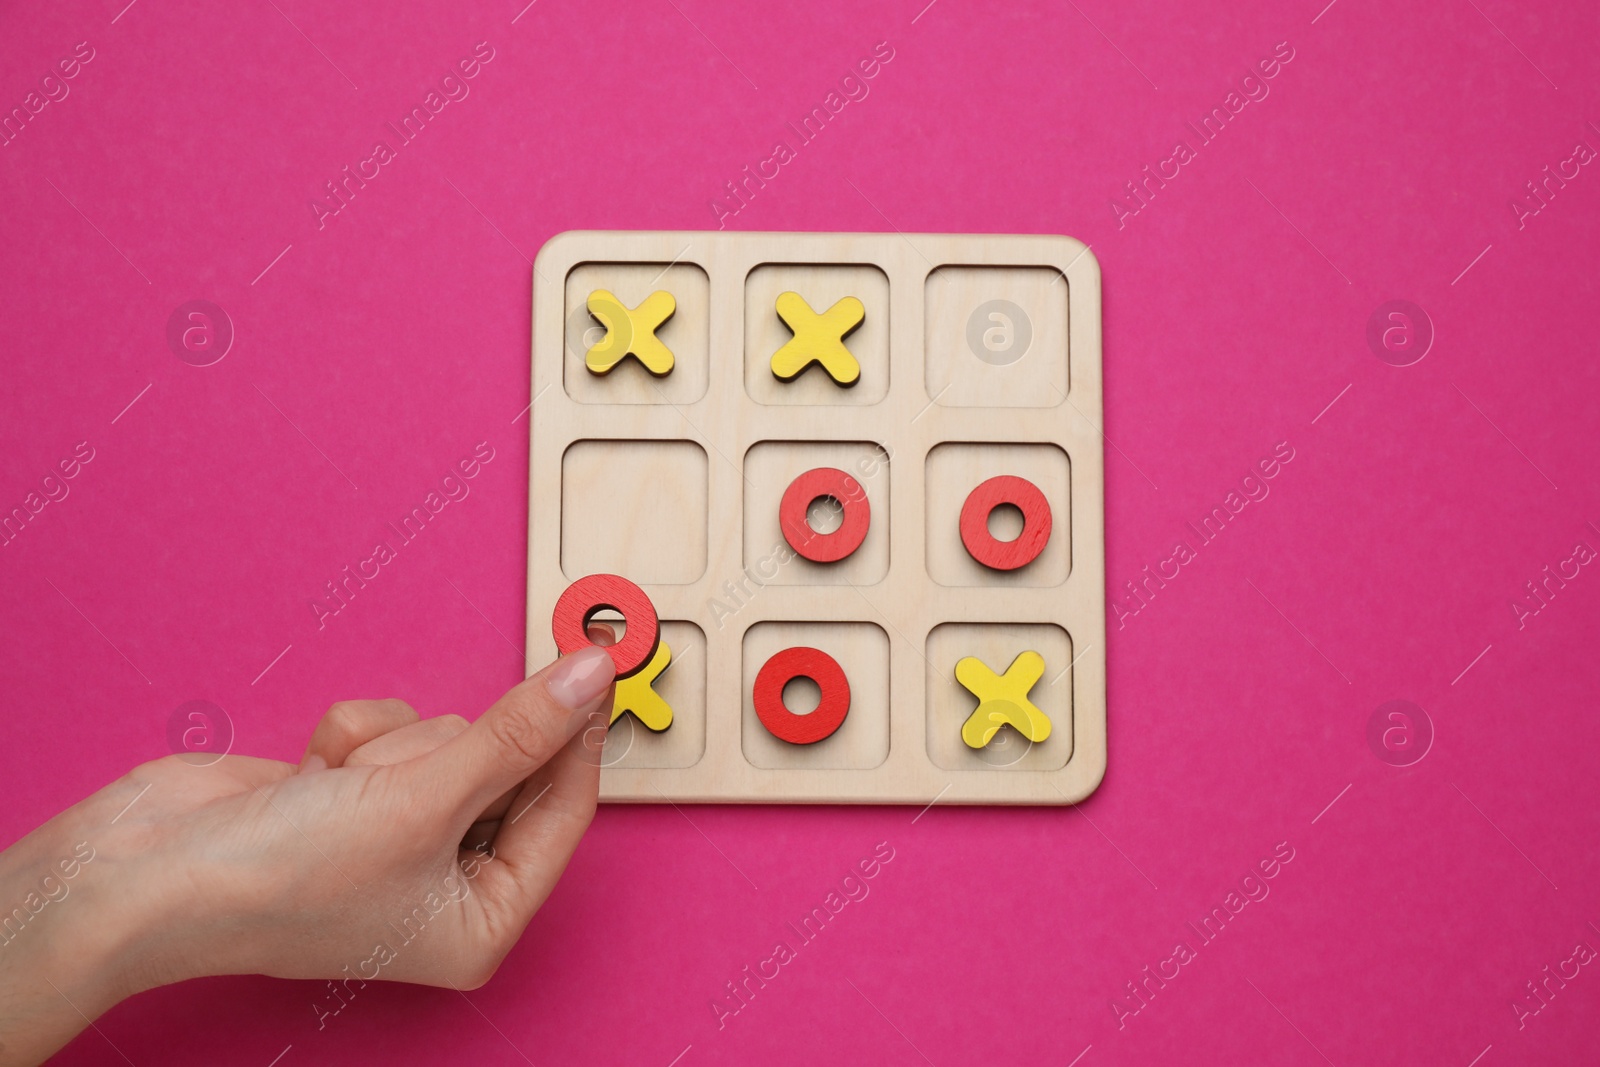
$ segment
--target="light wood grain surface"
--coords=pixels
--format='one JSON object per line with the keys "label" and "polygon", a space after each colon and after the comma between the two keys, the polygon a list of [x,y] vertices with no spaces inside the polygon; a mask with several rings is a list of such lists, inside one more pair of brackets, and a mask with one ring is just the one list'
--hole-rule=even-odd
{"label": "light wood grain surface", "polygon": [[[676,656],[657,686],[675,708],[672,728],[655,735],[624,715],[606,742],[601,798],[608,801],[1007,804],[1066,804],[1089,795],[1106,771],[1106,716],[1100,276],[1094,256],[1076,239],[1053,236],[647,232],[567,232],[543,246],[534,272],[527,659],[535,667],[555,657],[549,613],[570,581],[597,570],[624,574],[650,594]],[[839,732],[816,745],[792,746],[764,731],[750,704],[750,684],[768,654],[798,642],[826,649],[847,669],[856,698]],[[872,503],[872,526],[857,552],[836,564],[814,564],[785,550],[775,511],[789,480],[814,466],[836,466],[858,478]],[[1017,474],[1037,484],[1051,504],[1055,531],[1041,556],[1007,574],[981,567],[963,549],[956,520],[968,491],[993,474]],[[1043,654],[1047,670],[1029,697],[1052,718],[1052,736],[1035,746],[1007,726],[982,751],[965,747],[959,729],[978,701],[954,680],[955,661],[973,654],[999,672],[1024,648]],[[846,294],[863,300],[867,318],[845,342],[862,365],[861,381],[844,389],[814,365],[789,384],[772,377],[769,358],[789,337],[772,304],[782,291],[798,291],[819,313]],[[589,292],[606,287],[631,306],[658,288],[674,293],[678,310],[658,334],[677,357],[673,373],[655,380],[630,358],[604,378],[588,373],[582,354],[601,335],[583,311]],[[998,512],[990,526],[1001,538],[1016,532]]]}

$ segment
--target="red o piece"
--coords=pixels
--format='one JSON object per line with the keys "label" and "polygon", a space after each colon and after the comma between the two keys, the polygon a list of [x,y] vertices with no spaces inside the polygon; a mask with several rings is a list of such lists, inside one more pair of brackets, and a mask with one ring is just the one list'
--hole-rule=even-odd
{"label": "red o piece", "polygon": [[[962,542],[972,557],[981,564],[995,570],[1008,571],[1020,568],[1037,558],[1050,538],[1052,527],[1052,511],[1044,495],[1032,482],[1018,476],[1000,475],[984,481],[969,494],[962,508],[959,525]],[[1009,542],[996,539],[988,530],[988,519],[993,509],[1005,504],[1016,506],[1023,514],[1023,527],[1017,538]]]}
{"label": "red o piece", "polygon": [[[844,671],[833,657],[815,648],[796,645],[776,653],[764,663],[755,680],[752,693],[755,710],[762,724],[778,739],[794,744],[812,744],[831,736],[842,724],[850,708],[850,687]],[[798,715],[790,711],[783,702],[783,689],[796,677],[808,677],[818,685],[821,695],[817,708],[809,714]]]}
{"label": "red o piece", "polygon": [[[794,479],[784,493],[780,505],[780,525],[786,541],[800,555],[815,562],[830,563],[841,560],[853,553],[863,542],[870,525],[871,509],[864,489],[854,477],[842,470],[824,467],[812,469]],[[829,496],[840,503],[843,511],[841,525],[831,533],[819,533],[810,526],[806,513],[816,500]]]}
{"label": "red o piece", "polygon": [[629,677],[643,668],[653,657],[659,643],[660,631],[657,613],[650,599],[638,585],[620,576],[602,573],[589,575],[574,581],[559,597],[553,613],[552,628],[554,639],[561,654],[566,655],[593,644],[587,634],[587,625],[599,611],[610,609],[621,614],[626,624],[625,632],[621,640],[605,649],[614,662],[617,679]]}

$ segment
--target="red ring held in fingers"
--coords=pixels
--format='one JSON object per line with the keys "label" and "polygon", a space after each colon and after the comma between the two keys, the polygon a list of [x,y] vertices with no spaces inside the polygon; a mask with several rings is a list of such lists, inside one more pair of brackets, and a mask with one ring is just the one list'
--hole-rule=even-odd
{"label": "red ring held in fingers", "polygon": [[[762,724],[777,738],[796,745],[816,743],[832,735],[843,723],[850,707],[850,687],[844,671],[835,658],[813,647],[795,646],[776,653],[764,663],[755,680],[752,693],[755,710]],[[818,685],[821,695],[817,708],[809,714],[798,715],[790,711],[783,702],[783,691],[788,682],[798,677],[808,677]]]}
{"label": "red ring held in fingers", "polygon": [[[871,509],[864,489],[858,480],[843,470],[824,467],[810,470],[794,479],[784,493],[780,505],[780,525],[786,541],[797,553],[814,562],[831,563],[844,559],[856,550],[865,539],[870,523]],[[829,534],[819,533],[810,526],[807,515],[810,506],[820,498],[832,498],[840,504],[843,513],[840,527]]]}
{"label": "red ring held in fingers", "polygon": [[[1044,494],[1031,481],[1012,475],[1000,475],[984,481],[969,494],[961,511],[959,526],[962,542],[972,557],[981,564],[994,570],[1009,571],[1023,567],[1038,557],[1051,537],[1052,513]],[[989,516],[995,508],[1007,504],[1017,507],[1023,515],[1023,529],[1013,541],[1001,541],[991,534],[988,527]]]}
{"label": "red ring held in fingers", "polygon": [[638,585],[618,575],[600,573],[586,576],[575,581],[562,593],[555,606],[552,623],[553,636],[560,654],[566,655],[593,644],[587,634],[587,625],[599,611],[610,609],[622,614],[626,626],[621,640],[605,649],[612,659],[619,679],[633,675],[650,662],[659,644],[660,630],[656,611],[650,599]]}

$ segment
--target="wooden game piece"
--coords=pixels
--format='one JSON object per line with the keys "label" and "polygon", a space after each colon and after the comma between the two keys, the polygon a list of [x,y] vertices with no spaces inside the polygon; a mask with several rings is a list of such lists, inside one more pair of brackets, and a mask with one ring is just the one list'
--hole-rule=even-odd
{"label": "wooden game piece", "polygon": [[632,355],[656,377],[666,376],[674,367],[674,355],[655,335],[655,331],[676,311],[676,301],[670,293],[659,290],[644,299],[637,308],[629,310],[610,290],[597,289],[587,299],[587,309],[606,329],[606,335],[585,353],[585,364],[589,371],[597,375],[607,374],[628,355]]}
{"label": "wooden game piece", "polygon": [[1028,699],[1028,693],[1044,674],[1045,660],[1037,651],[1027,650],[1018,655],[1002,675],[998,675],[978,658],[969,656],[958,661],[955,670],[956,679],[980,701],[961,729],[962,740],[972,749],[983,748],[1004,725],[1010,724],[1030,742],[1039,743],[1049,737],[1052,727],[1050,718]]}
{"label": "wooden game piece", "polygon": [[621,613],[626,625],[624,634],[618,643],[604,647],[614,662],[618,681],[640,672],[654,658],[660,638],[659,620],[652,602],[639,586],[620,576],[602,573],[589,575],[572,582],[556,602],[552,622],[552,631],[559,653],[566,655],[593,644],[587,634],[587,626],[596,614],[607,609]]}
{"label": "wooden game piece", "polygon": [[844,344],[844,339],[864,322],[865,308],[861,301],[853,296],[844,297],[819,316],[797,292],[781,293],[776,300],[776,312],[795,335],[771,357],[772,373],[781,380],[789,382],[814,362],[819,363],[833,380],[844,387],[854,385],[860,378],[860,364]]}
{"label": "wooden game piece", "polygon": [[616,683],[615,696],[610,722],[614,723],[624,712],[630,712],[647,728],[659,734],[672,724],[673,716],[672,707],[653,689],[653,683],[669,666],[672,655],[669,645],[662,639],[648,664],[637,673]]}
{"label": "wooden game piece", "polygon": [[[1033,561],[1043,550],[1051,535],[1052,513],[1045,495],[1029,480],[1012,475],[1000,475],[984,481],[969,494],[961,511],[959,529],[963,544],[976,562],[995,570],[1009,571],[1018,569]],[[995,508],[1006,504],[1016,506],[1023,515],[1023,528],[1014,540],[1007,542],[995,538],[988,529],[988,518]]]}
{"label": "wooden game piece", "polygon": [[[769,658],[758,673],[753,686],[753,703],[761,723],[777,738],[796,745],[814,744],[830,736],[842,725],[850,708],[850,687],[844,671],[833,657],[815,648],[798,646],[785,649]],[[788,683],[798,677],[807,677],[818,685],[821,695],[817,708],[809,714],[797,715],[789,711],[783,701],[783,690]]]}
{"label": "wooden game piece", "polygon": [[[800,475],[790,483],[780,502],[780,524],[785,540],[800,555],[815,562],[832,563],[846,558],[862,544],[869,530],[871,510],[864,488],[852,475],[836,468],[815,468]],[[842,522],[836,530],[824,535],[810,526],[808,515],[810,505],[823,498],[830,498],[838,502],[842,510]]]}

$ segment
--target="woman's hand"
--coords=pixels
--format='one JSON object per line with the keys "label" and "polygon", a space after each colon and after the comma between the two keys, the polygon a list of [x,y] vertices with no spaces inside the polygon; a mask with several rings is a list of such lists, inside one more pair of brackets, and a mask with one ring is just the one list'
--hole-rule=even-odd
{"label": "woman's hand", "polygon": [[0,855],[0,1065],[37,1063],[124,996],[155,986],[202,975],[248,973],[361,982],[382,979],[469,989],[487,982],[552,888],[593,816],[614,671],[609,654],[597,646],[576,652],[515,687],[471,725],[455,715],[424,720],[399,700],[336,703],[316,727],[300,766],[237,755],[204,766],[183,754],[148,763],[63,813]]}

